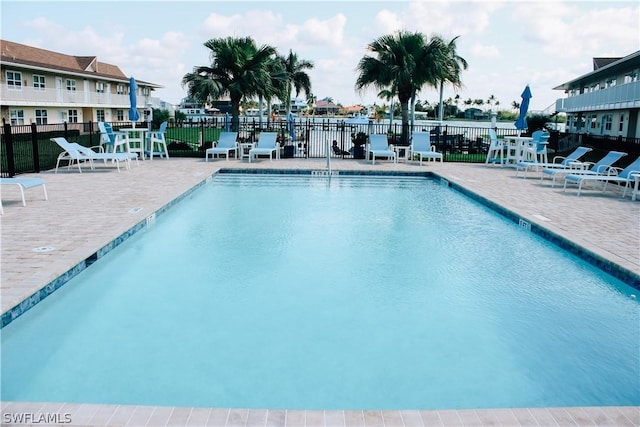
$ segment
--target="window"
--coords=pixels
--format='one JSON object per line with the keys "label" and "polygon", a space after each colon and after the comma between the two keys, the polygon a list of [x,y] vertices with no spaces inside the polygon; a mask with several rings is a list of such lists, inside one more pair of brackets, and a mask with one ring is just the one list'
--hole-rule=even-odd
{"label": "window", "polygon": [[76,91],[76,82],[75,80],[67,79],[66,82],[66,87],[67,91]]}
{"label": "window", "polygon": [[619,128],[619,132],[623,132],[624,126],[624,114],[622,114],[620,115]]}
{"label": "window", "polygon": [[68,123],[78,123],[78,114],[77,110],[68,110]]}
{"label": "window", "polygon": [[45,77],[41,75],[33,75],[33,84],[34,90],[45,90]]}
{"label": "window", "polygon": [[105,87],[104,82],[96,82],[96,92],[99,93],[104,93],[105,89]]}
{"label": "window", "polygon": [[22,76],[20,72],[11,71],[7,71],[6,73],[6,77],[7,85],[8,89],[19,90],[23,89],[22,88]]}
{"label": "window", "polygon": [[11,125],[24,125],[24,111],[22,110],[10,110],[10,119]]}
{"label": "window", "polygon": [[616,79],[612,78],[613,79],[608,79],[606,82],[606,88],[612,87],[616,85]]}
{"label": "window", "polygon": [[610,131],[612,128],[612,115],[608,114],[610,115],[606,115],[603,117],[605,129],[606,131]]}
{"label": "window", "polygon": [[104,122],[105,120],[105,113],[104,109],[97,109],[96,111],[96,115],[97,121]]}
{"label": "window", "polygon": [[116,111],[116,116],[118,121],[124,121],[124,110],[119,109],[119,110]]}
{"label": "window", "polygon": [[588,121],[590,121],[590,128],[592,129],[596,129],[597,127],[597,115],[592,115]]}
{"label": "window", "polygon": [[124,94],[125,92],[125,86],[122,84],[118,84],[116,90],[118,95],[119,94]]}
{"label": "window", "polygon": [[634,72],[627,73],[624,77],[624,83],[631,83],[637,81],[638,81],[640,73],[637,71],[632,71]]}
{"label": "window", "polygon": [[35,112],[36,124],[40,125],[43,124],[47,124],[47,110],[36,109]]}
{"label": "window", "polygon": [[143,87],[142,89],[142,93],[144,96],[148,96],[150,93],[150,91],[148,87]]}

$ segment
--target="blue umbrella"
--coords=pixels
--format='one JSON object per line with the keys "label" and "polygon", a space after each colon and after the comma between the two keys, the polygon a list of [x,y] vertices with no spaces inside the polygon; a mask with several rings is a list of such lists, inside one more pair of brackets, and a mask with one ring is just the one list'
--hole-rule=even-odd
{"label": "blue umbrella", "polygon": [[295,126],[294,117],[293,113],[289,113],[288,123],[289,133],[292,142],[296,141],[295,140]]}
{"label": "blue umbrella", "polygon": [[129,120],[135,122],[140,119],[139,113],[136,107],[137,103],[137,85],[134,77],[130,77],[130,84],[129,95],[130,99]]}
{"label": "blue umbrella", "polygon": [[515,127],[519,130],[523,130],[527,128],[526,116],[529,104],[530,99],[532,95],[528,84],[524,90],[522,94],[521,93],[522,101],[520,107],[520,112],[519,117],[515,123]]}
{"label": "blue umbrella", "polygon": [[226,132],[229,132],[230,130],[230,117],[228,112],[226,112],[224,118],[224,128]]}

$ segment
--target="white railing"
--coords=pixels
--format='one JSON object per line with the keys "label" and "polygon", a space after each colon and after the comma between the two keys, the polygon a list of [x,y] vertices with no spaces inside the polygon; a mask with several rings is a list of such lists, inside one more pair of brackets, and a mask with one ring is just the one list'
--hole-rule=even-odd
{"label": "white railing", "polygon": [[[12,89],[8,89],[6,85],[0,85],[0,98],[2,105],[29,106],[59,106],[98,107],[102,106],[106,108],[129,108],[129,94],[123,94],[102,93],[83,91],[69,91],[65,89],[38,89],[31,87],[23,87],[19,90]],[[137,108],[145,108],[146,104],[146,97],[142,96],[137,96]]]}
{"label": "white railing", "polygon": [[635,108],[640,107],[640,81],[637,81],[579,95],[556,100],[556,111],[563,112],[576,112],[600,110],[605,110]]}

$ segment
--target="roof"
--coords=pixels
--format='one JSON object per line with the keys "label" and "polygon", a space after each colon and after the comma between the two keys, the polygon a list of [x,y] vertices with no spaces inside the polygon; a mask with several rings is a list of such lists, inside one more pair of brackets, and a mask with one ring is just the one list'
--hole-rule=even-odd
{"label": "roof", "polygon": [[593,67],[594,71],[606,66],[623,58],[619,57],[616,57],[618,58],[593,58]]}
{"label": "roof", "polygon": [[[93,77],[102,77],[106,79],[119,80],[124,82],[128,82],[129,78],[122,72],[118,66],[98,61],[97,56],[73,56],[34,47],[5,40],[0,40],[0,60],[4,65],[9,64],[14,64],[29,68],[34,67],[61,71],[62,72],[87,75]],[[139,80],[136,83],[156,87],[161,87],[161,86]]]}
{"label": "roof", "polygon": [[636,69],[640,66],[640,50],[633,53],[622,58],[593,58],[593,62],[594,70],[586,74],[553,88],[555,90],[568,90],[578,88],[582,85],[592,83],[600,79]]}

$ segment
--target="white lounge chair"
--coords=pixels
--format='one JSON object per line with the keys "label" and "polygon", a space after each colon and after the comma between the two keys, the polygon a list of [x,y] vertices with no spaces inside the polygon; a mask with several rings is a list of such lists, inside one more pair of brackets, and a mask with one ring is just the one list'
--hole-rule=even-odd
{"label": "white lounge chair", "polygon": [[[135,159],[137,163],[137,156],[135,153],[117,152],[112,152],[108,153],[102,152],[96,152],[89,148],[80,145],[76,143],[70,143],[63,137],[50,138],[64,150],[58,155],[55,172],[57,173],[60,161],[68,161],[68,169],[70,169],[74,162],[77,164],[79,172],[82,174],[81,163],[85,162],[89,164],[91,169],[94,170],[94,160],[102,160],[106,163],[108,161],[112,161],[116,163],[118,171],[120,171],[120,162],[125,162],[126,169],[129,169],[131,160]],[[102,147],[92,147],[100,149]]]}
{"label": "white lounge chair", "polygon": [[410,156],[413,160],[417,155],[419,162],[422,166],[423,159],[432,160],[434,161],[439,160],[442,165],[443,157],[442,153],[437,152],[435,146],[430,144],[430,134],[426,132],[413,132],[412,139]]}
{"label": "white lounge chair", "polygon": [[624,169],[613,167],[608,168],[606,173],[601,175],[579,174],[570,174],[565,177],[564,191],[566,191],[568,183],[577,184],[578,188],[577,194],[579,197],[583,184],[587,182],[594,184],[597,182],[603,183],[603,187],[602,192],[605,192],[609,182],[614,183],[625,184],[625,188],[622,197],[625,197],[628,189],[634,184],[634,186],[632,193],[632,200],[635,200],[637,190],[635,187],[636,182],[638,181],[637,176],[640,176],[640,156],[637,159]]}
{"label": "white lounge chair", "polygon": [[214,142],[213,146],[205,151],[205,161],[208,161],[210,155],[213,160],[217,154],[218,158],[223,153],[226,157],[227,162],[232,151],[235,157],[239,156],[238,155],[237,132],[221,132],[218,141]]}
{"label": "white lounge chair", "polygon": [[564,169],[571,168],[573,163],[579,163],[579,159],[592,149],[587,147],[579,146],[571,153],[565,157],[561,156],[556,156],[553,158],[551,163],[543,163],[523,161],[517,164],[516,176],[518,176],[520,171],[524,172],[523,178],[526,178],[526,172],[531,169],[539,170],[544,169],[551,169],[555,168]]}
{"label": "white lounge chair", "polygon": [[268,155],[271,162],[273,158],[279,159],[280,155],[279,156],[280,149],[277,143],[277,138],[278,134],[274,132],[261,132],[257,143],[255,147],[249,150],[249,162],[261,155]]}
{"label": "white lounge chair", "polygon": [[[543,179],[545,174],[553,177],[552,187],[554,187],[557,176],[565,176],[569,174],[580,175],[602,175],[606,174],[613,164],[621,158],[627,155],[627,153],[611,151],[596,163],[592,165],[589,169],[563,168],[546,168],[542,170],[543,174],[541,180]],[[583,163],[583,165],[588,165],[591,163]]]}
{"label": "white lounge chair", "polygon": [[397,161],[395,152],[389,149],[388,139],[387,135],[375,134],[369,134],[369,144],[367,156],[368,159],[370,155],[372,159],[372,163],[374,166],[376,157],[390,158],[394,163]]}
{"label": "white lounge chair", "polygon": [[[7,185],[16,186],[20,189],[22,201],[22,205],[26,207],[26,202],[24,190],[35,187],[42,186],[43,189],[44,199],[48,201],[48,195],[46,189],[45,181],[40,178],[29,178],[13,177],[11,178],[0,178],[0,185]],[[4,212],[0,202],[0,213]]]}

